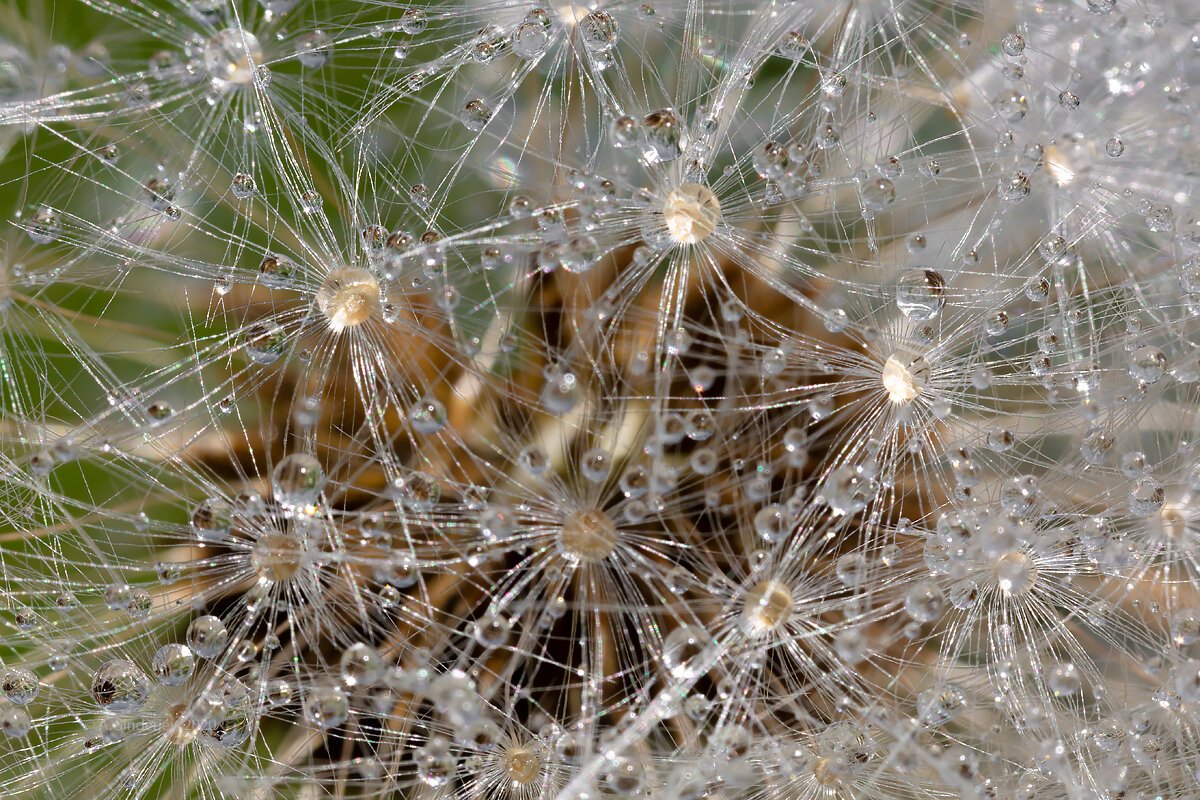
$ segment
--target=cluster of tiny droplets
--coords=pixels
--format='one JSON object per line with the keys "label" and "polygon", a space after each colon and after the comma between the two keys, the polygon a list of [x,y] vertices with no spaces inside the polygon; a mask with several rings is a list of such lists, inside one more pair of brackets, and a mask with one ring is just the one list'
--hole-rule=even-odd
{"label": "cluster of tiny droplets", "polygon": [[1195,0],[587,0],[0,0],[0,184],[9,219],[0,230],[0,797],[201,800],[1198,800],[1200,792],[1200,8]]}

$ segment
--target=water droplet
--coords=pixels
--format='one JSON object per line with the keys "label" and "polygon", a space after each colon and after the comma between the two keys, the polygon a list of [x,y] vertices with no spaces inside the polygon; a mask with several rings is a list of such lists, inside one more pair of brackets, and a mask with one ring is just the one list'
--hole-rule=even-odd
{"label": "water droplet", "polygon": [[169,403],[162,401],[158,401],[148,405],[145,410],[146,414],[149,419],[152,426],[161,425],[170,419],[174,414],[174,410]]}
{"label": "water droplet", "polygon": [[1000,556],[995,562],[992,569],[998,588],[1008,596],[1019,597],[1028,593],[1035,585],[1040,572],[1033,559],[1024,553],[1018,552],[1009,552]]}
{"label": "water droplet", "polygon": [[580,458],[580,473],[587,480],[594,483],[602,482],[607,478],[612,467],[613,460],[611,455],[602,449],[598,448],[592,448],[585,452]]}
{"label": "water droplet", "polygon": [[244,330],[244,335],[246,339],[245,348],[246,356],[259,365],[268,365],[274,363],[287,350],[288,340],[285,332],[282,327],[268,320],[254,322]]}
{"label": "water droplet", "polygon": [[1022,55],[1025,49],[1025,42],[1022,36],[1017,33],[1008,33],[1002,39],[1001,47],[1005,54],[1011,57],[1017,57]]}
{"label": "water droplet", "polygon": [[328,64],[331,58],[330,48],[332,41],[328,34],[319,29],[300,35],[296,41],[295,50],[298,61],[305,67],[311,69],[318,69]]}
{"label": "water droplet", "polygon": [[638,143],[639,129],[636,120],[629,116],[623,115],[613,119],[609,125],[609,135],[613,147],[619,149],[627,149],[635,147]]}
{"label": "water droplet", "polygon": [[821,77],[821,87],[822,91],[827,97],[834,98],[838,98],[843,95],[847,84],[847,78],[845,74],[838,72],[828,72]]}
{"label": "water droplet", "polygon": [[26,230],[30,240],[36,244],[43,245],[53,243],[59,237],[61,230],[61,219],[58,212],[50,208],[40,207],[31,216]]}
{"label": "water droplet", "polygon": [[399,27],[402,32],[409,35],[418,35],[426,30],[428,23],[427,17],[424,11],[420,9],[408,9],[401,17]]}
{"label": "water droplet", "polygon": [[129,602],[125,608],[126,613],[133,619],[143,619],[148,617],[153,607],[153,599],[148,590],[144,587],[132,587]]}
{"label": "water droplet", "polygon": [[193,672],[195,664],[195,657],[191,650],[185,645],[176,643],[170,643],[159,648],[153,658],[151,665],[152,674],[165,686],[180,686],[185,684]]}
{"label": "water droplet", "polygon": [[293,694],[291,684],[285,679],[280,678],[271,681],[265,686],[264,695],[267,704],[273,707],[278,707],[287,704],[290,700]]}
{"label": "water droplet", "polygon": [[276,500],[281,506],[291,510],[307,510],[314,507],[326,483],[326,477],[318,460],[309,454],[295,453],[284,457],[277,463],[271,474],[272,489]]}
{"label": "water droplet", "polygon": [[0,679],[0,691],[7,700],[17,705],[26,705],[30,703],[38,696],[40,684],[36,676],[31,670],[20,668],[7,670]]}
{"label": "water droplet", "polygon": [[582,392],[575,375],[571,372],[554,370],[548,377],[540,395],[542,405],[548,411],[557,415],[564,415],[573,410],[580,399]]}
{"label": "water droplet", "polygon": [[242,199],[247,199],[251,197],[255,194],[256,188],[255,181],[251,175],[244,173],[237,173],[232,180],[231,185],[231,192],[235,198]]}
{"label": "water droplet", "polygon": [[792,519],[785,507],[778,504],[771,504],[761,508],[754,516],[754,528],[759,537],[770,543],[778,542],[784,539],[790,531],[792,526]]}
{"label": "water droplet", "polygon": [[1010,478],[1002,485],[1000,499],[1001,507],[1009,514],[1019,517],[1027,516],[1033,509],[1041,492],[1036,478],[1032,475],[1023,475]]}
{"label": "water droplet", "polygon": [[408,418],[414,430],[421,434],[432,434],[441,431],[447,424],[447,412],[443,404],[435,398],[428,397],[418,401],[409,409]]}
{"label": "water droplet", "polygon": [[509,620],[500,614],[488,613],[479,618],[474,624],[474,635],[479,644],[485,647],[492,648],[502,646],[507,641],[511,628]]}
{"label": "water droplet", "polygon": [[1013,90],[1004,90],[994,98],[993,104],[1001,120],[1010,124],[1015,124],[1023,120],[1028,113],[1029,107],[1026,97],[1022,94]]}
{"label": "water droplet", "polygon": [[323,202],[320,194],[314,189],[310,189],[303,192],[298,196],[301,213],[311,216],[320,213],[322,208]]}
{"label": "water droplet", "polygon": [[918,268],[911,270],[901,277],[896,287],[895,296],[898,309],[907,317],[915,321],[927,321],[937,317],[946,302],[946,284],[940,273],[929,269]]}
{"label": "water droplet", "polygon": [[516,531],[516,519],[515,514],[511,508],[501,503],[490,503],[480,514],[479,519],[480,535],[490,543],[498,543],[506,540]]}
{"label": "water droplet", "polygon": [[595,238],[587,234],[571,238],[561,249],[558,266],[569,273],[580,274],[589,271],[595,264],[599,255],[599,246]]}
{"label": "water droplet", "polygon": [[862,200],[864,207],[870,211],[882,211],[894,202],[896,194],[893,182],[886,178],[878,178],[868,182],[862,189]]}
{"label": "water droplet", "polygon": [[358,687],[369,686],[377,682],[382,675],[384,667],[383,662],[377,650],[369,644],[362,642],[357,642],[348,647],[342,654],[339,660],[339,670],[342,681],[349,686]]}
{"label": "water droplet", "polygon": [[11,707],[4,709],[0,709],[0,729],[8,738],[17,739],[25,737],[29,732],[32,726],[31,717],[25,709],[18,707]]}
{"label": "water droplet", "polygon": [[321,730],[327,730],[338,727],[349,717],[350,706],[349,699],[338,686],[319,685],[310,689],[307,695],[305,705],[305,713],[308,720],[316,727]]}
{"label": "water droplet", "polygon": [[296,264],[286,256],[275,254],[268,254],[261,262],[259,268],[259,279],[262,284],[271,288],[287,288],[291,286],[298,272]]}
{"label": "water droplet", "polygon": [[210,498],[200,502],[195,508],[190,518],[191,531],[203,542],[222,542],[230,532],[232,525],[231,511],[227,503],[218,498]]}
{"label": "water droplet", "polygon": [[995,338],[1001,336],[1007,331],[1009,323],[1009,317],[1007,312],[1001,310],[995,312],[989,316],[985,322],[984,329],[985,335],[990,338]]}
{"label": "water droplet", "polygon": [[434,788],[442,786],[448,783],[454,775],[457,769],[457,760],[451,751],[450,744],[445,738],[439,736],[433,738],[424,746],[414,751],[413,756],[418,777],[427,785]]}
{"label": "water droplet", "polygon": [[1012,431],[1005,428],[992,428],[987,435],[987,445],[993,452],[1002,453],[1008,452],[1012,449],[1014,442],[1014,437]]}
{"label": "water droplet", "polygon": [[550,457],[547,451],[541,445],[531,444],[522,449],[517,456],[517,460],[521,467],[532,476],[539,476],[545,473],[550,465]]}
{"label": "water droplet", "polygon": [[1081,455],[1089,463],[1095,465],[1103,464],[1107,459],[1115,442],[1115,439],[1112,432],[1106,428],[1097,426],[1088,429],[1081,441],[1080,448]]}
{"label": "water droplet", "polygon": [[618,21],[605,11],[590,11],[578,23],[578,28],[584,47],[593,54],[601,54],[609,52],[616,47],[619,33]]}
{"label": "water droplet", "polygon": [[923,691],[918,695],[917,702],[918,717],[927,725],[938,726],[952,720],[962,711],[966,704],[966,699],[962,691],[953,685],[942,684]]}
{"label": "water droplet", "polygon": [[942,613],[945,603],[944,595],[937,585],[929,581],[920,581],[912,586],[906,593],[904,599],[904,607],[906,614],[918,623],[928,623],[937,619]]}
{"label": "water droplet", "polygon": [[533,212],[533,204],[530,198],[520,195],[516,195],[510,201],[508,207],[509,214],[515,219],[524,219],[530,217]]}
{"label": "water droplet", "polygon": [[1082,677],[1073,663],[1066,662],[1055,665],[1050,671],[1047,680],[1048,687],[1056,697],[1067,697],[1078,693],[1082,686]]}
{"label": "water droplet", "polygon": [[1029,196],[1031,189],[1029,177],[1023,172],[1018,171],[1001,178],[997,187],[998,195],[1002,201],[1013,203],[1022,201]]}
{"label": "water droplet", "polygon": [[628,797],[640,794],[646,780],[645,768],[640,760],[623,757],[619,757],[606,765],[603,774],[604,785],[615,795]]}
{"label": "water droplet", "polygon": [[217,658],[223,652],[228,641],[228,632],[223,622],[217,617],[210,615],[206,615],[195,618],[189,625],[186,634],[187,645],[195,654],[202,658],[211,659]]}
{"label": "water droplet", "polygon": [[465,105],[462,112],[462,123],[470,130],[478,132],[484,129],[493,116],[493,110],[484,100],[476,98],[468,101]]}
{"label": "water droplet", "polygon": [[790,156],[786,146],[773,141],[763,145],[753,156],[753,166],[761,178],[778,178],[786,172],[790,164]]}
{"label": "water droplet", "polygon": [[1145,517],[1158,513],[1165,501],[1165,491],[1161,483],[1152,477],[1146,477],[1135,482],[1128,495],[1128,502],[1133,515]]}
{"label": "water droplet", "polygon": [[91,695],[104,710],[120,713],[134,712],[141,708],[150,697],[153,687],[149,677],[130,661],[122,659],[110,660],[99,668],[93,677],[91,685]]}
{"label": "water droplet", "polygon": [[1038,276],[1029,279],[1026,283],[1024,289],[1025,296],[1032,302],[1040,302],[1044,301],[1048,298],[1050,290],[1050,283],[1046,278]]}
{"label": "water droplet", "polygon": [[653,164],[674,160],[681,155],[684,147],[682,121],[673,109],[663,108],[651,112],[644,117],[642,122],[643,142],[643,157],[646,162]]}
{"label": "water droplet", "polygon": [[1156,347],[1148,346],[1135,348],[1131,353],[1129,359],[1129,374],[1135,380],[1145,384],[1154,384],[1166,373],[1167,359],[1163,352]]}
{"label": "water droplet", "polygon": [[99,147],[96,152],[101,162],[108,166],[115,166],[120,159],[121,151],[118,145],[110,143]]}
{"label": "water droplet", "polygon": [[833,470],[824,481],[821,492],[830,509],[837,515],[851,515],[865,509],[875,489],[875,481],[862,466],[844,465]]}
{"label": "water droplet", "polygon": [[1185,647],[1200,640],[1200,610],[1193,608],[1187,608],[1176,611],[1172,616],[1170,622],[1171,638],[1178,647]]}
{"label": "water droplet", "polygon": [[522,24],[513,35],[512,44],[513,53],[524,60],[534,60],[540,57],[547,49],[549,45],[549,31],[546,25],[539,21],[527,21]]}
{"label": "water droplet", "polygon": [[664,638],[662,648],[662,659],[669,672],[679,680],[693,680],[702,674],[702,662],[704,651],[710,640],[708,632],[699,626],[685,625],[672,631]]}

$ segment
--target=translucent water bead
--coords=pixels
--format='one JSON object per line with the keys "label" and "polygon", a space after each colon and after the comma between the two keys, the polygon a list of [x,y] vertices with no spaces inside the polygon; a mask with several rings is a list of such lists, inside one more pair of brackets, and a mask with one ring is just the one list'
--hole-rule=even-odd
{"label": "translucent water bead", "polygon": [[139,668],[128,660],[118,659],[105,663],[94,675],[91,687],[91,693],[96,702],[105,710],[119,713],[136,711],[144,705],[152,691],[153,685],[149,677]]}
{"label": "translucent water bead", "polygon": [[911,270],[901,277],[896,287],[896,303],[899,310],[906,317],[915,321],[926,321],[934,319],[941,311],[946,301],[946,283],[941,274],[933,270],[921,268]]}
{"label": "translucent water bead", "polygon": [[277,464],[272,472],[272,487],[277,501],[287,509],[298,509],[309,508],[315,504],[325,485],[325,476],[319,461],[309,454],[296,453],[284,457]]}

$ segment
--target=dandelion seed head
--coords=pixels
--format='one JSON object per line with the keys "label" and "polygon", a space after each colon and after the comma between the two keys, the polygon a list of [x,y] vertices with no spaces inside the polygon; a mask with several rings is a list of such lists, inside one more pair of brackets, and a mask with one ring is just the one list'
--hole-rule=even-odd
{"label": "dandelion seed head", "polygon": [[1167,0],[1140,16],[1118,2],[934,0],[743,4],[670,0],[565,5],[194,0],[172,11],[65,0],[51,30],[35,2],[0,12],[0,151],[18,208],[0,241],[3,546],[0,727],[12,749],[0,777],[22,795],[439,796],[499,800],[606,795],[696,800],[710,794],[901,797],[1189,797],[1196,786],[1196,493],[1200,255],[1192,100],[1196,9]]}

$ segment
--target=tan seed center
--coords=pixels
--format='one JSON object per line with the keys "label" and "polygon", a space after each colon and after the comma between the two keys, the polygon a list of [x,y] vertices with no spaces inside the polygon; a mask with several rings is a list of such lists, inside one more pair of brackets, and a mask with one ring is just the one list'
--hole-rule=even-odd
{"label": "tan seed center", "polygon": [[618,541],[619,534],[615,524],[606,512],[594,509],[576,511],[568,516],[564,522],[560,532],[560,545],[568,556],[578,561],[587,563],[598,562],[609,556],[614,550]]}
{"label": "tan seed center", "polygon": [[773,579],[756,584],[746,595],[743,611],[743,624],[748,634],[759,634],[774,630],[787,622],[794,610],[794,601],[790,590],[785,584]]}
{"label": "tan seed center", "polygon": [[380,304],[380,295],[378,283],[374,276],[366,270],[358,267],[343,267],[331,273],[317,293],[316,300],[319,309],[328,321],[330,328],[336,333],[363,323],[374,314]]}
{"label": "tan seed center", "polygon": [[720,203],[715,195],[708,187],[695,183],[684,183],[674,190],[667,197],[663,211],[665,224],[672,239],[681,244],[694,244],[703,240],[713,233],[721,219]]}

